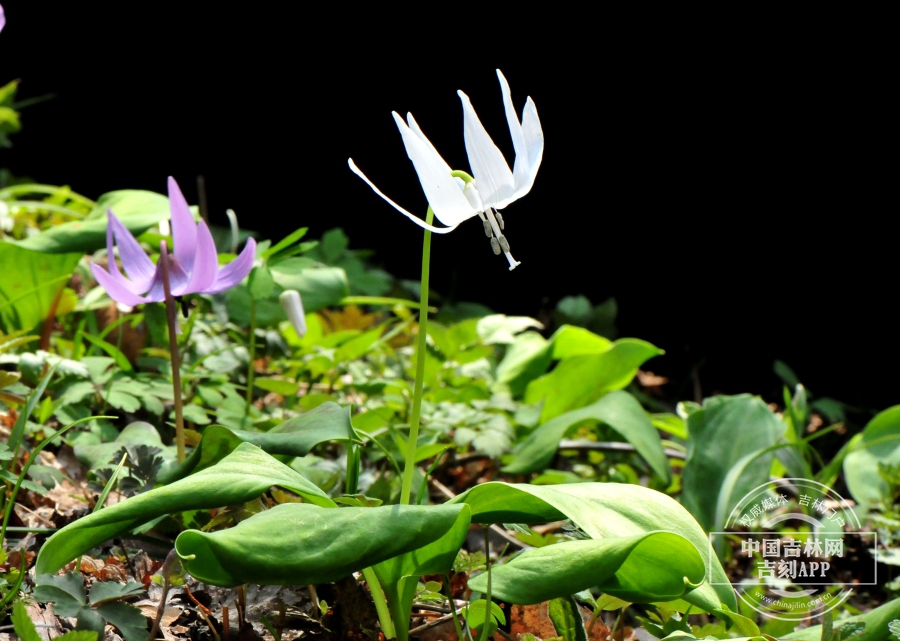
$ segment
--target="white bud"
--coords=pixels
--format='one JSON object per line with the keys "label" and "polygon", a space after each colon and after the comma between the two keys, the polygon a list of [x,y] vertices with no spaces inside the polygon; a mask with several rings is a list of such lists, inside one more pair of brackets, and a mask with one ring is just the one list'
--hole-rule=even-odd
{"label": "white bud", "polygon": [[281,305],[299,337],[303,337],[307,331],[305,315],[300,294],[295,290],[286,290],[279,297]]}

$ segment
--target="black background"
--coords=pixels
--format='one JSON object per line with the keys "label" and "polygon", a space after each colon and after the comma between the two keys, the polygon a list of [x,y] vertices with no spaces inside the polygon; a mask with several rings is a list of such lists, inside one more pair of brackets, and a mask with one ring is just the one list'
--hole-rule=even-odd
{"label": "black background", "polygon": [[475,300],[507,314],[541,315],[565,295],[584,294],[596,303],[614,295],[619,303],[619,334],[645,338],[668,350],[647,367],[670,376],[678,388],[696,364],[705,393],[750,391],[774,399],[780,385],[771,368],[776,357],[789,363],[813,392],[874,409],[897,403],[894,369],[898,355],[892,302],[896,293],[896,200],[886,198],[895,146],[888,142],[889,85],[877,71],[885,56],[877,38],[846,38],[852,27],[811,36],[808,30],[740,29],[729,19],[670,28],[664,15],[623,22],[573,15],[556,27],[542,16],[530,15],[518,26],[449,6],[437,19],[408,29],[399,10],[385,8],[362,16],[350,5],[337,5],[326,16],[264,3],[227,8],[225,3],[48,3],[5,0],[8,23],[0,38],[0,82],[21,77],[20,99],[53,93],[54,99],[25,109],[13,149],[0,151],[0,165],[45,183],[66,184],[90,197],[122,187],[164,191],[166,175],[176,176],[190,201],[196,202],[196,175],[205,175],[211,218],[224,223],[224,209],[235,208],[243,225],[275,239],[305,225],[313,236],[343,226],[354,248],[373,248],[385,269],[402,278],[418,279],[421,231],[378,198],[346,168],[350,156],[385,193],[414,213],[427,205],[389,113],[410,111],[451,166],[467,169],[457,88],[466,91],[489,132],[511,161],[512,151],[494,68],[504,70],[519,111],[528,94],[535,100],[547,140],[544,159],[532,193],[504,210],[512,253],[523,265],[510,274],[504,259],[493,255],[477,220],[433,241],[432,287],[459,300]]}

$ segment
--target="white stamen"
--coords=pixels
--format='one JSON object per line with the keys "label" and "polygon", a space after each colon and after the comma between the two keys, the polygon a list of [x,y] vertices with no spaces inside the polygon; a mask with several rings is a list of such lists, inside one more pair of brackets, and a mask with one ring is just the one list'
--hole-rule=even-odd
{"label": "white stamen", "polygon": [[[494,234],[498,239],[502,236],[498,223],[494,215],[493,209],[489,207],[485,211],[491,223],[491,227],[493,228]],[[522,264],[514,259],[508,249],[509,246],[507,242],[503,252],[507,259],[510,266],[508,270],[512,271],[517,266]],[[493,245],[493,238],[492,240],[492,247]]]}

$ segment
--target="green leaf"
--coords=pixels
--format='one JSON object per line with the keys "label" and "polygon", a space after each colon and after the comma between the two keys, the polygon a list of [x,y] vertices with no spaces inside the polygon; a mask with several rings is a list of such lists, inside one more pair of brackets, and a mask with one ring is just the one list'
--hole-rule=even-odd
{"label": "green leaf", "polygon": [[565,641],[587,641],[587,637],[583,622],[578,605],[571,597],[553,598],[548,605],[548,615],[557,633]]}
{"label": "green leaf", "polygon": [[313,584],[333,582],[361,569],[424,546],[440,538],[453,527],[464,507],[460,505],[422,506],[386,506],[382,507],[329,509],[310,504],[286,503],[252,516],[232,528],[211,533],[189,530],[181,533],[176,540],[176,548],[186,570],[199,580],[216,585],[231,586],[246,583],[277,585]]}
{"label": "green leaf", "polygon": [[596,401],[607,392],[623,388],[631,382],[639,366],[649,359],[664,352],[649,343],[636,339],[619,339],[607,351],[597,354],[578,354],[562,360],[553,371],[531,382],[527,387],[524,400],[529,404],[545,400],[541,420],[547,421],[568,411],[585,406]]}
{"label": "green leaf", "polygon": [[260,389],[285,396],[294,396],[300,388],[299,384],[293,381],[273,378],[259,378],[254,380],[254,385]]}
{"label": "green leaf", "polygon": [[88,334],[82,334],[82,338],[104,351],[115,360],[116,364],[124,371],[132,371],[133,367],[128,359],[120,349],[108,342]]}
{"label": "green leaf", "polygon": [[889,490],[887,483],[879,473],[879,465],[900,465],[900,405],[885,410],[876,415],[865,427],[859,440],[849,453],[844,457],[843,468],[848,489],[855,500],[863,506],[872,506],[883,501]]}
{"label": "green leaf", "polygon": [[519,398],[524,394],[528,384],[546,372],[552,360],[553,344],[536,332],[524,332],[517,336],[514,342],[509,345],[503,359],[498,366],[496,372],[497,386],[506,386],[514,397]]}
{"label": "green leaf", "polygon": [[280,241],[275,245],[263,252],[261,257],[266,260],[285,249],[305,236],[308,230],[308,227],[303,227],[296,230]]}
{"label": "green leaf", "polygon": [[47,386],[55,374],[57,367],[54,365],[41,380],[32,393],[28,396],[25,407],[19,415],[7,441],[8,448],[15,454],[21,444],[26,424],[29,418],[37,405]]}
{"label": "green leaf", "polygon": [[77,616],[81,608],[87,604],[86,595],[83,584],[84,579],[80,573],[73,572],[60,576],[55,576],[36,571],[36,586],[33,593],[34,598],[42,603],[55,602],[54,611],[59,616]]}
{"label": "green leaf", "polygon": [[83,517],[53,534],[40,549],[36,563],[36,574],[54,573],[78,555],[124,531],[130,531],[142,524],[166,514],[188,510],[208,509],[244,503],[259,496],[273,486],[289,489],[314,504],[330,507],[335,505],[322,491],[296,472],[249,443],[243,443],[216,465],[177,482],[141,494]]}
{"label": "green leaf", "polygon": [[742,460],[774,444],[782,436],[787,426],[775,416],[760,398],[749,395],[719,396],[705,399],[702,408],[688,416],[688,431],[687,456],[682,478],[682,503],[697,519],[701,526],[708,530],[722,530],[716,524],[717,509],[726,515],[747,492],[768,480],[773,454],[768,452],[745,467],[739,478],[733,479],[727,497],[721,491],[729,472]]}
{"label": "green leaf", "polygon": [[329,441],[349,441],[355,438],[348,408],[343,408],[333,402],[327,401],[314,409],[283,422],[267,432],[253,432],[233,429],[219,425],[212,425],[205,428],[200,443],[183,463],[170,469],[164,469],[159,476],[160,483],[169,483],[213,466],[233,451],[242,443],[251,443],[272,455],[305,456],[317,444]]}
{"label": "green leaf", "polygon": [[14,245],[6,241],[0,241],[0,274],[8,275],[0,280],[0,326],[7,332],[21,329],[30,330],[46,319],[56,296],[64,288],[83,253],[62,253],[52,256]]}
{"label": "green leaf", "polygon": [[349,294],[349,286],[345,272],[341,269],[332,267],[318,267],[303,270],[298,274],[284,274],[273,270],[273,276],[276,283],[284,289],[296,289],[301,295],[306,313],[314,312],[331,305],[335,305],[343,298]]}
{"label": "green leaf", "polygon": [[[852,616],[840,622],[841,641],[845,641],[844,629],[853,624],[864,624],[864,629],[860,630],[855,625],[846,631],[858,635],[852,637],[852,641],[886,641],[894,639],[890,625],[895,620],[900,618],[900,599],[895,599],[862,615]],[[785,641],[818,641],[823,637],[822,625],[818,625],[796,631],[781,637]]]}
{"label": "green leaf", "polygon": [[735,594],[721,565],[711,551],[708,536],[689,513],[676,501],[663,493],[639,486],[613,483],[587,483],[546,486],[490,482],[481,484],[452,499],[450,503],[467,503],[472,509],[472,521],[478,523],[540,523],[569,518],[593,539],[611,539],[643,535],[651,532],[664,531],[681,535],[693,544],[703,560],[710,560],[709,574],[714,585],[707,583],[686,595],[684,599],[708,612],[724,603],[731,610],[737,610]]}
{"label": "green leaf", "polygon": [[480,319],[477,323],[477,332],[483,343],[488,344],[511,344],[515,342],[515,335],[531,328],[543,329],[543,325],[533,318],[521,316],[508,316],[501,314],[494,314]]}
{"label": "green leaf", "polygon": [[275,288],[275,283],[271,272],[265,266],[257,266],[251,270],[248,283],[248,289],[252,299],[258,301],[268,298],[273,292]]}
{"label": "green leaf", "polygon": [[28,614],[22,601],[17,601],[13,607],[11,618],[14,630],[20,641],[43,641]]}
{"label": "green leaf", "polygon": [[92,253],[106,245],[107,210],[111,208],[124,225],[136,236],[169,217],[169,209],[168,198],[154,192],[138,190],[119,190],[102,195],[93,210],[82,220],[74,221],[55,226],[41,233],[17,242],[19,246],[41,252],[52,253],[77,252],[81,254]]}
{"label": "green leaf", "polygon": [[96,581],[91,587],[88,598],[91,605],[95,607],[104,602],[118,600],[134,596],[144,591],[143,585],[130,579],[126,584],[110,581]]}
{"label": "green leaf", "polygon": [[587,420],[599,421],[607,425],[624,437],[650,465],[657,475],[668,482],[671,476],[668,462],[659,436],[646,413],[633,396],[623,391],[615,391],[608,394],[592,405],[557,416],[539,427],[514,449],[512,462],[503,468],[504,473],[524,474],[543,470],[551,463],[559,442],[572,427]]}
{"label": "green leaf", "polygon": [[98,469],[108,465],[120,449],[140,445],[159,448],[165,458],[174,459],[176,455],[176,447],[164,445],[158,432],[154,426],[146,422],[138,421],[125,426],[113,442],[87,445],[75,445],[74,452],[76,458],[90,470]]}
{"label": "green leaf", "polygon": [[139,609],[133,605],[122,602],[107,602],[97,607],[96,612],[108,622],[118,629],[125,641],[147,641],[149,634],[147,627],[147,620]]}
{"label": "green leaf", "polygon": [[[682,598],[688,589],[684,577],[696,584],[704,581],[706,570],[703,557],[691,542],[679,535],[669,532],[651,532],[642,535],[565,542],[526,551],[509,562],[492,570],[492,595],[509,602],[521,604],[537,603],[593,587],[624,600],[636,603],[648,603]],[[482,592],[486,591],[486,575],[482,574],[469,582],[470,589]]]}
{"label": "green leaf", "polygon": [[739,633],[749,637],[758,637],[761,633],[759,628],[755,622],[750,619],[735,612],[723,608],[714,610],[714,613],[721,618],[726,620],[730,623],[729,630],[732,625]]}

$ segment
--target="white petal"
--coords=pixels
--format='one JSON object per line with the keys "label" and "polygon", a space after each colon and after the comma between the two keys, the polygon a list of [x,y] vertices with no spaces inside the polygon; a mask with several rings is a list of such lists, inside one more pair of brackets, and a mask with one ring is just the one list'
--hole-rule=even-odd
{"label": "white petal", "polygon": [[471,168],[484,204],[498,208],[505,207],[512,199],[515,184],[512,173],[502,154],[490,138],[477,116],[468,97],[461,91],[457,91],[463,103],[464,115],[464,135],[467,152]]}
{"label": "white petal", "polygon": [[[528,97],[524,111],[523,109],[522,127],[524,135],[526,152],[527,172],[520,181],[517,173],[516,183],[515,198],[521,197],[529,192],[533,184],[541,162],[544,148],[544,138],[534,102]],[[517,152],[516,167],[517,172],[519,168],[519,158]]]}
{"label": "white petal", "polygon": [[456,225],[477,214],[468,201],[449,172],[447,163],[441,158],[432,145],[424,141],[410,129],[395,111],[393,115],[400,132],[408,155],[415,168],[425,195],[437,218],[446,225]]}
{"label": "white petal", "polygon": [[443,228],[438,228],[428,224],[425,221],[409,212],[401,207],[382,192],[362,173],[351,158],[348,162],[350,169],[358,176],[362,179],[383,199],[396,209],[418,225],[433,232],[442,234],[447,233],[455,229],[458,224]]}
{"label": "white petal", "polygon": [[427,144],[437,158],[439,158],[445,169],[448,174],[452,172],[452,168],[445,162],[439,154],[434,146],[424,134],[411,113],[407,113],[407,121],[409,126],[420,139]]}
{"label": "white petal", "polygon": [[[539,147],[536,162],[532,164],[532,158],[529,152],[529,147],[523,127],[518,118],[512,101],[510,89],[507,81],[498,68],[497,73],[501,86],[506,116],[516,155],[513,172],[515,184],[514,200],[526,195],[533,184],[540,161],[543,148],[543,137],[534,107],[533,102],[529,101],[531,112],[527,106],[523,112],[523,118],[529,118],[529,125],[532,113],[537,126],[536,130],[539,141]],[[534,135],[534,129],[532,125],[529,133]]]}

